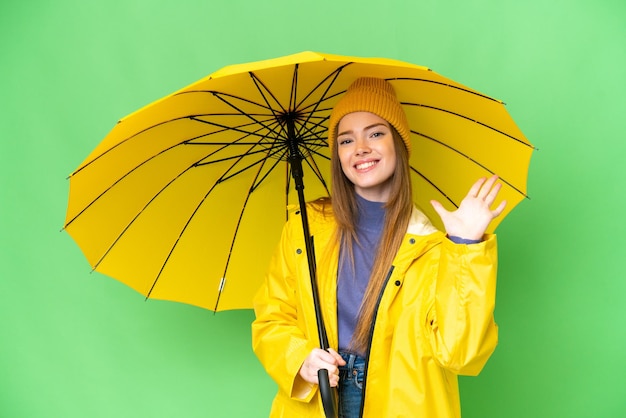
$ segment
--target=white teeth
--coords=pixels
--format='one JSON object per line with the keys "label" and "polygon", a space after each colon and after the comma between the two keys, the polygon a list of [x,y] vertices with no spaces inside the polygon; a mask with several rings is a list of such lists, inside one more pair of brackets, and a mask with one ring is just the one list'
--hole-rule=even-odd
{"label": "white teeth", "polygon": [[362,164],[356,165],[356,168],[359,169],[359,170],[368,168],[373,166],[377,163],[374,161],[370,161],[372,162],[367,162]]}

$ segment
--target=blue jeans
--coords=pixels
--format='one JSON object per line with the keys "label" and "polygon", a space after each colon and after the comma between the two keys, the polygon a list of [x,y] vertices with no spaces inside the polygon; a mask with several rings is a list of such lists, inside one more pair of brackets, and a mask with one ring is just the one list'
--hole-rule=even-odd
{"label": "blue jeans", "polygon": [[346,366],[339,366],[339,373],[338,400],[338,418],[358,418],[360,413],[360,409],[363,393],[362,388],[364,377],[364,373],[365,359],[354,354],[343,352],[339,353],[346,362]]}

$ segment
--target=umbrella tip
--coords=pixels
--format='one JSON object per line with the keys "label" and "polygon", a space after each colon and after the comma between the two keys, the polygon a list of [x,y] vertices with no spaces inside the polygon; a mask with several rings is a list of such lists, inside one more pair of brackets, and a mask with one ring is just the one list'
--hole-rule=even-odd
{"label": "umbrella tip", "polygon": [[215,305],[213,310],[215,314],[217,311],[218,306],[225,284],[226,278],[224,277],[222,277],[219,284],[218,289],[218,293]]}

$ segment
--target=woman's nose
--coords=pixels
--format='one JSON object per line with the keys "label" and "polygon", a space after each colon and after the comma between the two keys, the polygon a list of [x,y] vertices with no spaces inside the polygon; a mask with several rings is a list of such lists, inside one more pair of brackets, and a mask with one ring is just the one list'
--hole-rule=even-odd
{"label": "woman's nose", "polygon": [[357,155],[361,155],[369,153],[370,151],[369,145],[366,140],[362,139],[358,139],[356,142],[356,153]]}

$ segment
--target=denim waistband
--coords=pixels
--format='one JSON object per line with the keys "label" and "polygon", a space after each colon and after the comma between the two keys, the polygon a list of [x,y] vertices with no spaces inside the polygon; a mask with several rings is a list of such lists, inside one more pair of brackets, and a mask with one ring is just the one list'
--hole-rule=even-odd
{"label": "denim waistband", "polygon": [[353,353],[341,351],[339,353],[346,363],[347,364],[343,366],[339,366],[339,370],[347,370],[350,374],[354,368],[363,371],[365,364],[365,358]]}

